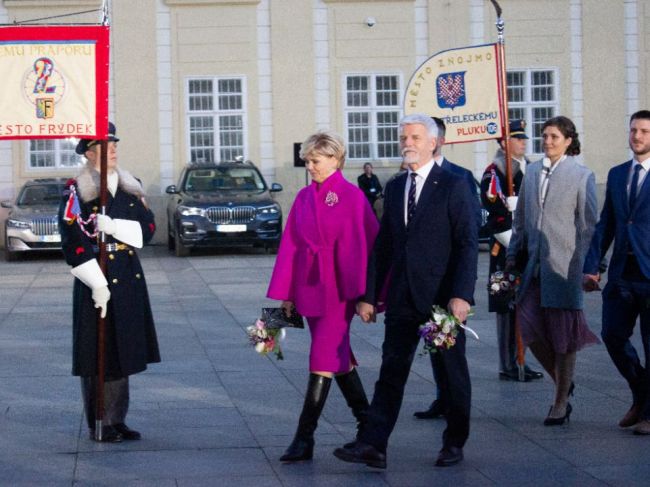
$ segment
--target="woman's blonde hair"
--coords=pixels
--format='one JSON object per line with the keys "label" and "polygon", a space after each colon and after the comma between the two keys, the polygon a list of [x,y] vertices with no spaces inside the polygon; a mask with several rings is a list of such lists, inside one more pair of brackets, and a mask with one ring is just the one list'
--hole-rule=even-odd
{"label": "woman's blonde hair", "polygon": [[345,162],[346,150],[342,137],[333,131],[320,131],[311,135],[301,144],[300,155],[301,159],[306,160],[309,156],[313,154],[336,158],[338,161],[338,169],[343,168]]}

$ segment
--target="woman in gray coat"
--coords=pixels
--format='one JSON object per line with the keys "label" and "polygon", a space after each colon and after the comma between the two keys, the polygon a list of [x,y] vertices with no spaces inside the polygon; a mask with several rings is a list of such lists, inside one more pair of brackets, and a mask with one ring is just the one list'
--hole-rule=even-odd
{"label": "woman in gray coat", "polygon": [[597,206],[594,174],[576,160],[575,156],[581,153],[576,126],[567,117],[559,116],[544,122],[542,133],[545,158],[528,166],[515,210],[512,239],[508,248],[507,267],[518,267],[523,272],[517,298],[517,313],[523,340],[556,384],[554,402],[544,422],[545,426],[560,425],[569,420],[572,409],[568,399],[573,390],[573,376],[577,351],[589,344],[598,343],[597,337],[589,330],[583,312],[582,267],[597,219]]}

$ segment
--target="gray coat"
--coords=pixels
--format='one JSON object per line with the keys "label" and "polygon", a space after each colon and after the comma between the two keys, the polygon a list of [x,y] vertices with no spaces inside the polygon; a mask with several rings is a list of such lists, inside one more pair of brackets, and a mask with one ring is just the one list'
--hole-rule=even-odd
{"label": "gray coat", "polygon": [[539,200],[541,160],[528,166],[520,192],[514,219],[512,238],[508,250],[508,258],[514,258],[521,249],[528,248],[528,262],[523,273],[517,299],[520,300],[535,275],[538,264],[541,289],[541,306],[568,309],[583,309],[583,295],[581,287],[583,264],[597,220],[597,202],[594,173],[577,162],[574,157],[569,156],[551,173],[543,212]]}

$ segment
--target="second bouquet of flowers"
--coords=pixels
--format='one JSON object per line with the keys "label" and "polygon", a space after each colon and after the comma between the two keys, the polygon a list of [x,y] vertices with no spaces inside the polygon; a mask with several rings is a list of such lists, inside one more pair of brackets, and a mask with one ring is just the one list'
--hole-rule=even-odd
{"label": "second bouquet of flowers", "polygon": [[462,323],[453,315],[438,305],[432,307],[431,319],[424,324],[420,325],[418,333],[424,342],[423,353],[434,353],[440,350],[445,350],[454,346],[456,342],[456,336],[461,328],[469,332],[478,340],[478,336],[473,330]]}
{"label": "second bouquet of flowers", "polygon": [[274,328],[268,327],[265,321],[258,319],[254,325],[247,327],[247,335],[249,339],[249,343],[254,347],[256,351],[262,355],[266,355],[271,352],[275,353],[277,360],[283,360],[284,358],[279,342],[285,338],[285,332],[284,328]]}
{"label": "second bouquet of flowers", "polygon": [[295,310],[288,316],[280,306],[276,308],[262,308],[262,316],[251,326],[246,329],[249,342],[255,349],[259,353],[263,355],[270,353],[275,353],[277,359],[282,361],[284,357],[279,343],[284,339],[286,335],[285,328],[304,328],[304,318]]}

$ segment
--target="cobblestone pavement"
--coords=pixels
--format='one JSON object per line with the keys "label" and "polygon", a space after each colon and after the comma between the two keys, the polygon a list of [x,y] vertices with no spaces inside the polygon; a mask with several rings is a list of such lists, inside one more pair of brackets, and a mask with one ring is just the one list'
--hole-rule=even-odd
{"label": "cobblestone pavement", "polygon": [[[78,380],[70,375],[72,275],[57,255],[29,257],[19,262],[0,264],[0,485],[221,486],[411,486],[439,484],[460,486],[515,485],[647,485],[650,474],[650,438],[636,437],[616,425],[629,406],[629,392],[600,344],[578,354],[574,411],[569,425],[548,429],[541,425],[553,397],[550,379],[530,383],[503,382],[497,379],[497,354],[494,317],[486,311],[487,252],[481,252],[477,304],[471,325],[480,335],[480,341],[468,340],[468,356],[473,384],[472,430],[461,465],[445,469],[433,467],[445,422],[416,420],[411,413],[429,406],[434,391],[428,358],[417,356],[407,387],[401,415],[389,446],[387,471],[339,462],[332,454],[333,448],[354,437],[354,421],[338,390],[334,386],[317,431],[315,458],[312,462],[285,466],[277,460],[293,436],[307,378],[309,339],[307,330],[290,330],[284,345],[285,361],[259,356],[247,345],[243,329],[257,317],[260,307],[271,303],[263,297],[275,257],[258,251],[206,252],[186,258],[172,257],[164,247],[147,247],[142,254],[159,335],[163,362],[132,378],[132,396],[128,424],[143,432],[143,441],[103,445],[89,441],[83,419]],[[353,347],[361,365],[359,371],[370,396],[378,374],[383,325],[365,325],[355,319],[353,326]],[[587,297],[587,315],[593,331],[600,330],[600,294]]]}

